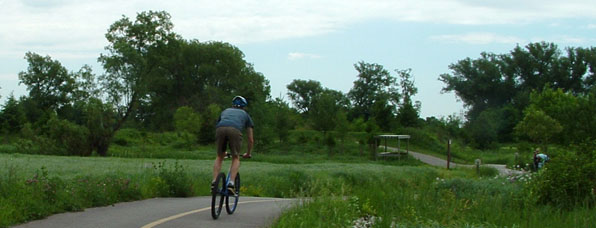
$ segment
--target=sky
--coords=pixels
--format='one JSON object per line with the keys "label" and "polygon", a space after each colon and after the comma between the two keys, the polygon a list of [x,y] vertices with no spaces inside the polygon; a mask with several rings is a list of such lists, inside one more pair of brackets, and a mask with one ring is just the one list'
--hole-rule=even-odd
{"label": "sky", "polygon": [[17,98],[27,94],[26,87],[19,85],[18,74],[26,70],[25,53],[32,52],[58,60],[70,71],[78,71],[84,64],[91,65],[95,74],[103,74],[103,67],[96,61],[108,43],[104,36],[110,25],[124,16],[134,19],[139,12],[151,10],[168,12],[174,25],[174,31],[185,39],[196,39],[202,42],[213,41],[227,42],[239,48],[245,55],[245,60],[250,63],[270,81],[272,98],[281,97],[288,101],[286,86],[296,79],[319,81],[323,87],[347,93],[353,86],[358,74],[353,65],[361,61],[380,64],[397,78],[396,70],[410,69],[419,93],[413,99],[422,103],[420,117],[459,115],[465,111],[464,105],[453,92],[443,93],[444,84],[438,80],[440,74],[451,73],[449,65],[466,58],[478,58],[482,52],[506,54],[518,45],[525,46],[529,43],[542,41],[556,43],[562,51],[568,47],[591,47],[596,45],[596,4],[591,0],[361,0],[187,0],[150,1],[130,0],[125,1],[107,0],[0,0],[0,105],[12,94]]}

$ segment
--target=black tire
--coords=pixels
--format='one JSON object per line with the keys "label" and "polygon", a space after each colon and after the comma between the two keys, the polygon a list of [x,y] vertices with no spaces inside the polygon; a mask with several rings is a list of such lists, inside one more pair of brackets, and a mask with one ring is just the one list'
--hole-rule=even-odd
{"label": "black tire", "polygon": [[213,219],[217,219],[219,216],[222,210],[225,196],[223,194],[223,190],[224,192],[226,186],[225,183],[225,175],[224,173],[220,173],[216,179],[215,182],[214,187],[215,185],[213,192],[212,190],[212,195],[211,210]]}
{"label": "black tire", "polygon": [[[239,171],[236,176],[234,181],[235,189],[237,193],[237,195],[232,195],[228,194],[226,197],[226,210],[228,214],[233,214],[237,207],[239,199],[240,193],[241,182],[240,181],[240,176]],[[230,201],[232,201],[232,204],[230,204]]]}

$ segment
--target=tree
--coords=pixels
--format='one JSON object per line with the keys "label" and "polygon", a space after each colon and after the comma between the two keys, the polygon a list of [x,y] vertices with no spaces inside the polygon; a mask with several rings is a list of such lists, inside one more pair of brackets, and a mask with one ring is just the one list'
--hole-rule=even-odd
{"label": "tree", "polygon": [[288,91],[288,95],[294,106],[301,113],[308,113],[311,108],[313,104],[313,100],[316,96],[320,95],[323,91],[323,87],[321,86],[320,82],[312,80],[305,81],[307,80],[294,79],[287,87]]}
{"label": "tree", "polygon": [[545,152],[547,150],[547,146],[551,138],[556,134],[562,131],[563,127],[554,119],[547,115],[543,111],[533,108],[529,108],[524,111],[524,117],[522,121],[515,127],[516,132],[520,135],[524,135],[528,136],[531,140],[537,143],[543,147]]}
{"label": "tree", "polygon": [[478,117],[472,121],[468,122],[466,126],[466,130],[471,133],[471,139],[473,146],[482,149],[487,149],[494,148],[498,138],[498,134],[500,125],[502,121],[501,116],[498,110],[493,109],[489,109],[483,111]]}
{"label": "tree", "polygon": [[335,120],[336,114],[339,108],[333,96],[329,92],[324,92],[313,98],[312,105],[309,115],[310,119],[313,124],[313,128],[324,133],[325,136],[328,131],[335,129]]}
{"label": "tree", "polygon": [[219,106],[215,104],[210,104],[206,109],[200,116],[201,122],[201,126],[199,132],[199,136],[198,141],[202,144],[207,144],[215,142],[215,126],[222,110]]}
{"label": "tree", "polygon": [[122,125],[136,110],[141,101],[148,98],[148,88],[151,81],[160,74],[158,62],[161,60],[160,51],[165,48],[167,44],[178,38],[176,34],[172,32],[173,26],[170,20],[170,15],[163,11],[158,12],[150,11],[137,14],[136,20],[134,22],[125,16],[111,25],[105,36],[109,43],[105,48],[109,53],[101,55],[98,60],[102,63],[106,73],[100,77],[104,88],[107,91],[110,103],[115,105],[118,117],[116,122],[112,128],[112,133],[120,129]]}
{"label": "tree", "polygon": [[31,52],[27,52],[25,58],[29,65],[27,71],[20,72],[19,75],[20,84],[25,84],[29,92],[29,96],[37,104],[39,109],[44,110],[55,110],[65,105],[70,102],[76,87],[75,82],[75,78],[57,60],[52,60],[50,56],[43,57],[39,55]]}
{"label": "tree", "polygon": [[561,52],[555,44],[542,42],[538,43],[531,43],[523,47],[518,46],[507,54],[482,53],[480,58],[476,59],[467,58],[449,66],[453,74],[442,74],[439,78],[445,85],[443,92],[454,92],[464,102],[465,106],[469,108],[466,116],[469,121],[474,121],[484,111],[488,109],[501,109],[510,115],[504,118],[499,135],[502,140],[511,139],[513,128],[519,120],[522,112],[530,103],[530,94],[535,90],[539,92],[547,85],[577,95],[589,93],[596,79],[595,69],[596,65],[596,48],[568,48],[566,53]]}
{"label": "tree", "polygon": [[136,120],[153,129],[170,130],[174,128],[171,120],[177,108],[183,106],[188,106],[199,112],[203,112],[211,104],[216,104],[222,107],[230,105],[231,98],[237,95],[241,95],[250,100],[251,105],[258,103],[263,103],[268,99],[270,90],[268,82],[263,75],[255,71],[252,65],[244,61],[244,54],[236,47],[226,42],[206,42],[202,43],[196,40],[187,41],[179,38],[170,40],[157,54],[151,56],[157,66],[155,76],[150,78],[147,91],[147,98],[142,100],[139,104],[138,114],[135,114]]}
{"label": "tree", "polygon": [[348,96],[351,100],[353,105],[353,118],[362,117],[366,120],[372,117],[375,117],[372,109],[374,104],[378,102],[383,102],[393,109],[399,101],[399,95],[396,83],[396,79],[390,75],[388,71],[378,64],[373,64],[362,62],[360,62],[354,65],[354,66],[358,72],[358,79],[354,83],[353,88],[349,91]]}
{"label": "tree", "polygon": [[84,122],[82,123],[89,131],[89,141],[92,150],[94,150],[100,155],[106,155],[113,135],[113,128],[117,120],[116,112],[111,104],[102,102],[99,98],[90,98],[83,106]]}
{"label": "tree", "polygon": [[103,83],[104,89],[108,90],[108,96],[111,103],[115,105],[118,115],[118,119],[113,129],[114,132],[120,129],[122,125],[131,115],[135,111],[141,100],[147,99],[149,83],[160,73],[158,62],[161,60],[160,55],[160,51],[166,47],[168,43],[172,42],[178,38],[176,34],[172,32],[173,26],[170,20],[170,15],[163,11],[158,12],[152,11],[138,13],[135,22],[124,16],[109,27],[108,33],[105,36],[109,43],[105,48],[109,53],[100,55],[99,60],[107,73],[100,78]]}
{"label": "tree", "polygon": [[294,121],[292,117],[293,112],[288,103],[281,98],[277,98],[270,103],[274,106],[275,118],[275,130],[277,133],[280,144],[286,141],[289,135],[289,131],[294,127]]}
{"label": "tree", "polygon": [[594,99],[596,93],[596,89],[586,95],[575,95],[570,92],[565,92],[561,89],[554,89],[547,86],[541,92],[535,91],[530,96],[530,104],[529,108],[540,110],[563,126],[562,132],[556,136],[553,140],[558,143],[567,144],[571,143],[576,144],[592,140],[596,134],[596,118],[594,114],[596,110]]}
{"label": "tree", "polygon": [[22,106],[15,98],[12,93],[7,99],[3,107],[2,112],[0,112],[0,129],[4,129],[9,133],[18,133],[26,122],[25,112]]}
{"label": "tree", "polygon": [[336,122],[335,127],[336,134],[339,139],[340,139],[341,143],[341,152],[344,152],[345,141],[347,137],[350,130],[350,123],[347,118],[347,114],[344,110],[340,110],[336,113],[335,122]]}
{"label": "tree", "polygon": [[201,126],[200,115],[196,113],[193,109],[187,106],[183,106],[178,109],[174,115],[174,124],[179,134],[181,134],[186,141],[187,146],[190,148],[193,143],[198,135]]}
{"label": "tree", "polygon": [[414,84],[411,74],[411,69],[407,69],[405,70],[396,70],[399,78],[400,78],[401,94],[402,101],[398,110],[398,118],[401,126],[408,127],[413,127],[418,125],[420,105],[419,101],[415,104],[413,103],[412,98],[418,91]]}

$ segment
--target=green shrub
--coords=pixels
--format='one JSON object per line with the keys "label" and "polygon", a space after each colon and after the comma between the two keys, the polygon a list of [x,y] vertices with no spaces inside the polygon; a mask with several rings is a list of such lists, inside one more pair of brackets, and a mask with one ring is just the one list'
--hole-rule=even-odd
{"label": "green shrub", "polygon": [[499,175],[499,171],[495,168],[488,166],[480,166],[478,170],[478,176],[483,177],[494,177],[498,175]]}
{"label": "green shrub", "polygon": [[115,144],[122,146],[126,146],[128,145],[128,141],[124,138],[118,137],[119,138],[114,138],[113,141]]}
{"label": "green shrub", "polygon": [[530,191],[531,195],[538,203],[549,204],[559,207],[570,209],[579,204],[587,203],[593,206],[596,202],[596,197],[593,195],[596,188],[596,162],[594,153],[581,155],[571,152],[564,152],[556,156],[554,156],[536,176],[535,180],[530,187]]}
{"label": "green shrub", "polygon": [[89,142],[89,130],[85,127],[68,121],[55,118],[51,118],[47,123],[48,131],[48,137],[53,140],[53,144],[47,148],[51,150],[50,154],[68,155],[91,156],[92,149]]}
{"label": "green shrub", "polygon": [[169,168],[165,161],[154,164],[154,168],[158,173],[158,178],[154,180],[160,196],[165,197],[185,197],[193,195],[192,182],[189,176],[185,171],[183,166],[178,163],[178,161],[175,162],[174,166]]}
{"label": "green shrub", "polygon": [[444,189],[450,190],[454,194],[457,199],[473,199],[479,196],[486,197],[502,196],[507,199],[512,192],[521,192],[521,190],[514,185],[505,185],[501,184],[501,180],[478,180],[458,178],[453,179],[438,181],[436,186],[437,190],[436,192],[439,192]]}

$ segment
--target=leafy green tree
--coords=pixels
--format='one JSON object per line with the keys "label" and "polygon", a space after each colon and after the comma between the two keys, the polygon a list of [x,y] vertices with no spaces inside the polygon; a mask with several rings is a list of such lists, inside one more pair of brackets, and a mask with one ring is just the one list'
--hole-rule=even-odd
{"label": "leafy green tree", "polygon": [[301,113],[308,113],[313,105],[313,101],[315,97],[321,94],[324,90],[320,83],[320,82],[312,80],[305,81],[307,80],[294,79],[287,87],[288,91],[288,95],[294,106]]}
{"label": "leafy green tree", "polygon": [[399,95],[396,82],[396,78],[392,77],[388,71],[378,64],[373,64],[362,62],[353,65],[358,72],[358,79],[354,83],[353,88],[349,91],[348,96],[351,100],[353,105],[353,118],[362,117],[366,120],[370,118],[375,117],[372,109],[374,104],[378,102],[382,102],[395,110],[395,106],[399,101]]}
{"label": "leafy green tree", "polygon": [[530,98],[531,102],[529,108],[540,110],[563,126],[562,132],[553,139],[557,142],[564,144],[585,142],[593,139],[596,132],[594,129],[596,126],[596,118],[594,114],[596,110],[594,99],[595,91],[585,95],[580,94],[576,95],[570,92],[565,92],[561,89],[554,89],[546,86],[541,92],[537,91],[531,94]]}
{"label": "leafy green tree", "polygon": [[480,58],[476,59],[467,58],[449,66],[453,74],[442,74],[439,78],[445,85],[443,92],[455,92],[469,110],[466,116],[469,121],[474,121],[484,111],[488,109],[501,109],[508,106],[503,112],[509,114],[498,128],[501,129],[499,133],[501,141],[511,139],[513,128],[520,119],[522,111],[530,104],[530,94],[535,90],[539,92],[547,85],[574,94],[588,94],[596,80],[596,48],[567,48],[565,53],[559,50],[556,44],[541,42],[539,43],[531,43],[523,47],[518,46],[507,54],[482,53]]}
{"label": "leafy green tree", "polygon": [[414,84],[413,78],[411,74],[411,69],[404,70],[396,70],[399,78],[400,78],[401,94],[402,101],[398,110],[397,116],[402,127],[414,127],[418,125],[420,105],[420,103],[415,103],[412,101],[412,97],[417,94],[418,90]]}
{"label": "leafy green tree", "polygon": [[340,110],[336,113],[335,121],[336,123],[334,130],[336,131],[336,134],[337,138],[341,141],[341,152],[344,152],[345,142],[347,137],[350,130],[350,123],[347,118],[347,114],[346,111]]}
{"label": "leafy green tree", "polygon": [[47,147],[42,149],[48,150],[51,154],[64,155],[68,155],[89,156],[92,152],[91,146],[88,140],[90,132],[86,127],[76,124],[64,119],[60,119],[55,115],[51,115],[51,116],[47,123],[48,132],[47,133],[48,138],[52,140],[52,143],[43,146]]}
{"label": "leafy green tree", "polygon": [[374,103],[370,109],[371,113],[374,118],[368,120],[374,120],[377,126],[378,126],[384,131],[391,131],[397,124],[395,112],[395,106],[394,106],[388,102],[388,99],[380,99]]}
{"label": "leafy green tree", "polygon": [[287,102],[280,98],[277,98],[271,102],[275,109],[274,114],[275,112],[275,130],[277,133],[280,143],[287,141],[289,134],[290,129],[294,128],[295,123],[293,117],[293,111]]}
{"label": "leafy green tree", "polygon": [[482,112],[479,117],[472,121],[466,126],[466,130],[470,132],[472,139],[472,144],[476,147],[482,149],[487,149],[494,148],[497,141],[499,128],[501,121],[501,117],[497,111],[493,109],[489,109]]}
{"label": "leafy green tree", "polygon": [[544,149],[546,151],[550,139],[556,134],[562,131],[563,127],[554,119],[549,116],[542,111],[534,108],[529,108],[524,111],[524,117],[522,121],[515,127],[516,132],[521,135],[526,135],[533,141],[541,145]]}
{"label": "leafy green tree", "polygon": [[99,98],[90,98],[87,103],[83,106],[84,116],[85,118],[83,124],[89,131],[89,144],[91,145],[91,149],[96,151],[98,155],[104,156],[106,155],[113,135],[113,127],[116,122],[116,113],[111,104],[102,102]]}
{"label": "leafy green tree", "polygon": [[236,47],[228,43],[220,42],[206,42],[202,43],[196,40],[187,41],[180,38],[177,38],[169,41],[167,45],[160,48],[159,52],[151,57],[157,66],[157,72],[148,85],[148,99],[142,100],[139,104],[138,114],[134,115],[139,122],[143,122],[145,126],[156,129],[169,130],[174,128],[171,120],[177,108],[181,106],[188,106],[199,112],[203,112],[211,104],[216,104],[222,106],[228,106],[232,97],[241,95],[250,100],[251,105],[264,102],[268,99],[270,91],[269,83],[262,74],[255,71],[252,65],[244,61],[244,54]]}
{"label": "leafy green tree", "polygon": [[152,11],[137,13],[136,21],[132,21],[126,16],[112,24],[105,36],[109,43],[105,48],[109,53],[100,55],[99,60],[107,73],[100,77],[111,103],[117,107],[118,120],[113,128],[116,131],[121,128],[122,124],[135,112],[141,100],[148,98],[148,88],[153,79],[159,76],[161,72],[158,64],[163,57],[160,54],[163,49],[167,47],[168,43],[172,42],[178,38],[176,34],[172,31],[173,25],[170,20],[170,15],[166,12],[162,11],[158,12]]}
{"label": "leafy green tree", "polygon": [[29,97],[37,102],[41,110],[54,110],[68,103],[69,103],[75,89],[75,79],[57,60],[53,60],[48,56],[44,57],[40,55],[31,52],[27,52],[25,58],[29,65],[27,71],[21,72],[19,74],[20,83],[25,84],[29,92]]}
{"label": "leafy green tree", "polygon": [[198,141],[202,144],[209,144],[215,142],[215,126],[222,110],[219,106],[215,104],[210,104],[207,108],[200,116],[201,122],[201,126],[199,132],[199,136]]}
{"label": "leafy green tree", "polygon": [[25,112],[22,106],[15,98],[12,93],[7,99],[3,107],[2,112],[0,112],[0,129],[4,130],[8,133],[18,133],[26,122]]}
{"label": "leafy green tree", "polygon": [[201,125],[200,115],[196,113],[193,109],[187,106],[181,106],[176,112],[174,116],[174,122],[177,132],[182,135],[182,136],[186,141],[186,143],[189,148],[193,143],[198,135]]}
{"label": "leafy green tree", "polygon": [[331,93],[327,92],[323,92],[313,98],[312,106],[309,112],[310,119],[313,124],[314,129],[322,132],[326,136],[327,132],[334,129],[336,124],[335,120],[339,107],[334,97]]}

